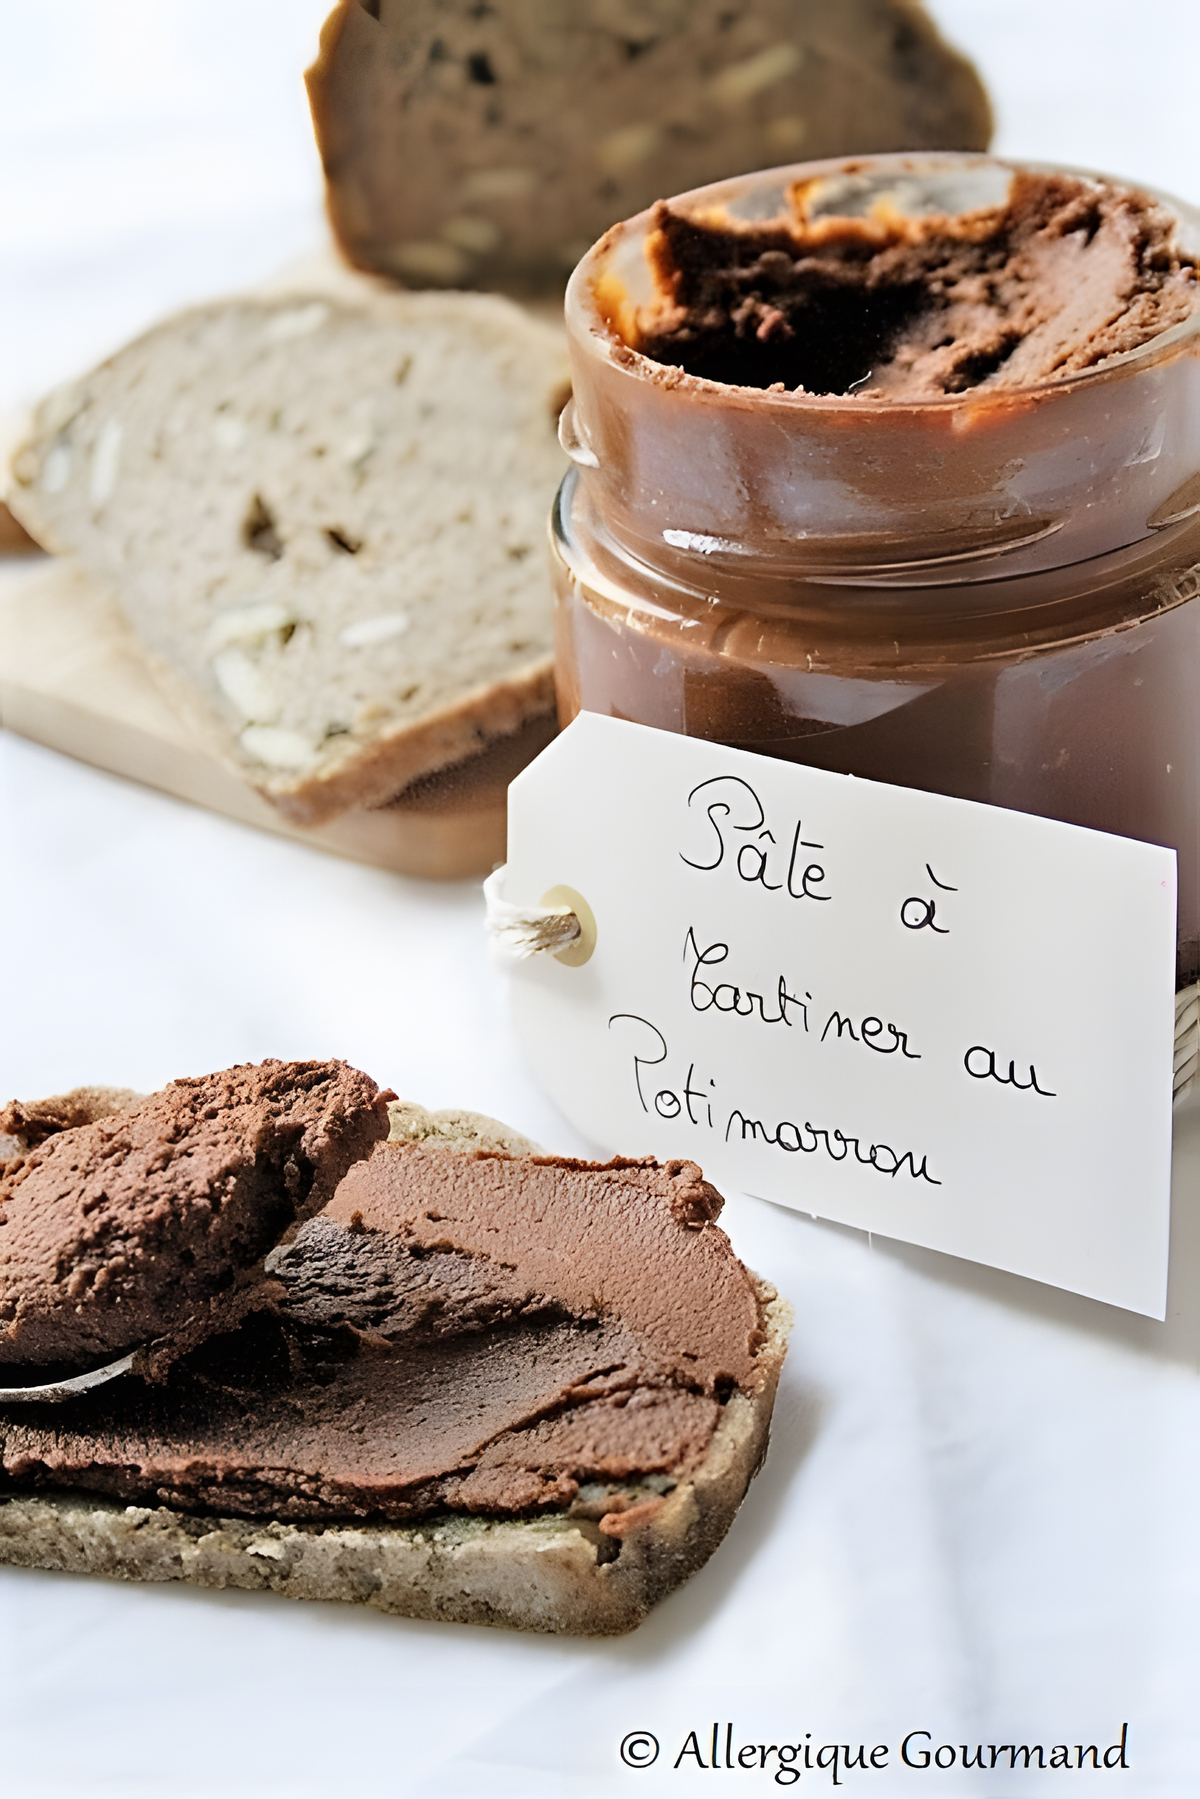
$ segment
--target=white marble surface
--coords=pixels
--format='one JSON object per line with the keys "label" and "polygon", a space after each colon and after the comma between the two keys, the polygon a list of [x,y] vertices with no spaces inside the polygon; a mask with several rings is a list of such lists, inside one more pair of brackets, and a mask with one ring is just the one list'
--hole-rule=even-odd
{"label": "white marble surface", "polygon": [[[669,1766],[689,1730],[730,1718],[741,1740],[891,1743],[890,1771],[849,1776],[847,1790],[983,1795],[1087,1789],[1190,1799],[1200,1790],[1200,1530],[1200,1104],[1181,1121],[1170,1317],[1162,1327],[1019,1281],[810,1223],[752,1201],[732,1202],[727,1219],[738,1248],[792,1298],[798,1317],[769,1461],[718,1557],[629,1640],[560,1642],[381,1618],[354,1610],[0,1570],[0,1793],[7,1799],[321,1799],[337,1795],[598,1795],[688,1790],[707,1775]],[[582,1148],[519,1067],[473,886],[410,883],[255,834],[0,735],[0,1092],[33,1095],[92,1078],[141,1087],[245,1058],[340,1053],[426,1104],[464,1103],[501,1116],[557,1149]],[[251,280],[319,239],[319,194],[298,79],[324,8],[320,0],[66,0],[35,8],[4,0],[0,156],[15,196],[6,213],[0,408],[79,366],[171,304]],[[1062,0],[938,0],[936,16],[981,59],[998,99],[1003,149],[1121,170],[1200,199],[1189,107],[1200,49],[1197,8]],[[1129,1720],[1129,1773],[985,1775],[894,1769],[899,1736],[928,1728],[934,1742],[1111,1742]],[[622,1769],[616,1745],[633,1728],[655,1730],[664,1750],[653,1770]]]}

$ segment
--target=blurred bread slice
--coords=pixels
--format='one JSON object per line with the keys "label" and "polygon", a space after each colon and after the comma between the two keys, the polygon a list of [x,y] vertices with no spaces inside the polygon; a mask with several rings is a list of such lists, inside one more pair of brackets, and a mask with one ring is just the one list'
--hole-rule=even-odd
{"label": "blurred bread slice", "polygon": [[173,701],[200,722],[222,757],[296,826],[317,826],[351,809],[386,805],[415,784],[549,724],[553,703],[549,584],[543,551],[546,517],[565,462],[555,432],[567,377],[561,332],[497,296],[386,293],[344,274],[296,291],[204,305],[167,321],[43,403],[14,458],[9,503],[32,535],[114,593]]}

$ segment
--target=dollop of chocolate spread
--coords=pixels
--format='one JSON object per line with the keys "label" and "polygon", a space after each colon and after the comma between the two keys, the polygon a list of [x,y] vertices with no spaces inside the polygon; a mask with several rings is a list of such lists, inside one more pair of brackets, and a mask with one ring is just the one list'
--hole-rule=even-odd
{"label": "dollop of chocolate spread", "polygon": [[[388,1134],[387,1099],[372,1080],[341,1062],[266,1063],[178,1081],[130,1108],[74,1127],[69,1106],[52,1116],[26,1108],[44,1141],[0,1165],[0,1363],[84,1369],[179,1331],[191,1342],[211,1329],[232,1294],[264,1280],[260,1262],[289,1226],[321,1209],[348,1168]],[[9,1122],[23,1123],[10,1106]]]}
{"label": "dollop of chocolate spread", "polygon": [[647,245],[657,296],[640,311],[631,347],[651,359],[724,384],[881,400],[919,400],[1061,380],[1140,346],[1189,317],[1200,305],[1196,259],[1178,248],[1173,215],[1147,195],[1111,182],[1015,172],[1005,203],[960,214],[907,216],[881,207],[864,217],[809,212],[820,181],[799,182],[790,192],[793,217],[758,223],[688,213],[664,202],[655,207]]}
{"label": "dollop of chocolate spread", "polygon": [[597,1503],[589,1494],[621,1482],[644,1507],[701,1461],[730,1393],[756,1390],[762,1327],[760,1291],[715,1222],[722,1201],[693,1164],[516,1157],[388,1142],[351,1170],[330,1202],[267,1259],[285,1297],[174,1364],[162,1386],[123,1380],[63,1407],[15,1408],[0,1417],[7,1484],[85,1488],[123,1499],[258,1518],[412,1520],[446,1510],[506,1517],[562,1507],[611,1521],[611,1494]]}

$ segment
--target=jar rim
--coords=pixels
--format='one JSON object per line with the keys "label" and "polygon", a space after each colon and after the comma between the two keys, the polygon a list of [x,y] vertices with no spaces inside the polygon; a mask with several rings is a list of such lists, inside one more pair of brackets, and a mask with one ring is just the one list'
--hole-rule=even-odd
{"label": "jar rim", "polygon": [[[1017,174],[1062,175],[1143,195],[1164,207],[1194,240],[1188,252],[1200,255],[1200,210],[1156,187],[1074,165],[1028,161],[976,152],[912,151],[848,156],[787,164],[726,178],[671,197],[670,205],[710,208],[735,195],[825,176],[854,175],[869,171],[916,175],[991,169]],[[652,206],[611,227],[576,265],[568,284],[565,303],[568,326],[575,317],[584,325],[588,348],[623,367],[630,374],[658,380],[657,372],[667,368],[693,393],[709,392],[733,404],[778,405],[790,411],[879,415],[881,401],[853,394],[821,394],[738,385],[680,371],[645,355],[628,342],[596,301],[596,277],[618,247],[642,236],[654,210]],[[1088,369],[1005,388],[1002,398],[1014,404],[1044,396],[1061,396],[1116,380],[1178,354],[1200,335],[1200,303],[1191,316],[1132,349],[1109,356]],[[888,414],[970,412],[983,402],[993,407],[1001,397],[997,390],[985,390],[886,400]],[[756,215],[765,222],[782,213]]]}

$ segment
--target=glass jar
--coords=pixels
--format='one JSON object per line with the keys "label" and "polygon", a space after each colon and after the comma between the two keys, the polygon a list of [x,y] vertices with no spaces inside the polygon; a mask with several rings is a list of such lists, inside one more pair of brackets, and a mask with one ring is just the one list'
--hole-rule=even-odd
{"label": "glass jar", "polygon": [[[1200,962],[1200,316],[1087,373],[1036,385],[909,402],[731,387],[647,360],[621,336],[621,312],[650,298],[646,213],[612,229],[576,268],[565,302],[575,390],[560,431],[571,461],[552,520],[560,719],[585,709],[873,780],[945,793],[1174,847],[1179,855],[1179,984],[1196,980]],[[866,203],[882,194],[907,211],[961,211],[1002,198],[1015,164],[945,154],[855,159]],[[827,162],[742,177],[682,197],[679,208],[717,206],[744,220],[781,217],[792,181],[844,174],[847,164]],[[1184,249],[1200,252],[1200,214],[1170,199]]]}

